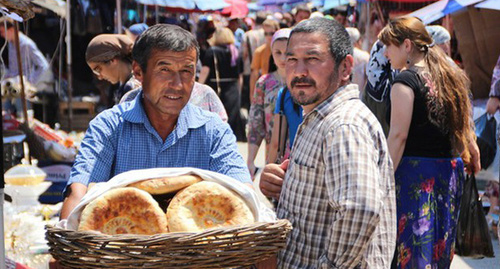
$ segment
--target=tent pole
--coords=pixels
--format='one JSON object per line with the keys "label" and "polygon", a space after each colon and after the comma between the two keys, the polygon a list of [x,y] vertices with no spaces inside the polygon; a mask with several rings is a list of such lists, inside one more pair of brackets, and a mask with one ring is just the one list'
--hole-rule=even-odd
{"label": "tent pole", "polygon": [[365,38],[363,42],[363,48],[365,51],[369,51],[371,50],[370,45],[370,23],[371,17],[370,6],[369,2],[367,2],[365,3],[366,15],[365,34]]}
{"label": "tent pole", "polygon": [[[1,209],[0,216],[0,234],[3,236],[0,236],[0,269],[6,269],[5,258],[5,249],[4,216],[4,189],[5,185],[4,178],[4,165],[3,160],[0,163],[0,168],[1,172],[0,179],[0,211]],[[0,124],[0,133],[3,139],[3,120]],[[4,146],[3,142],[2,140],[2,145],[0,153],[3,159]],[[0,102],[0,109],[4,109],[2,107],[2,102]]]}
{"label": "tent pole", "polygon": [[14,24],[15,31],[14,38],[15,45],[16,49],[16,53],[18,65],[18,71],[21,90],[21,99],[23,112],[24,122],[27,126],[29,126],[29,122],[27,110],[27,104],[25,92],[24,81],[22,65],[22,61],[20,48],[19,37],[19,26],[17,21],[15,21]]}
{"label": "tent pole", "polygon": [[121,0],[116,0],[116,7],[117,25],[117,29],[116,33],[119,34],[123,33],[122,32],[122,13],[121,4]]}
{"label": "tent pole", "polygon": [[159,22],[159,6],[157,5],[155,5],[155,21],[157,25]]}
{"label": "tent pole", "polygon": [[71,37],[71,0],[67,0],[66,5],[66,35],[67,59],[67,72],[68,86],[67,84],[68,90],[68,131],[72,131],[72,121],[73,117],[72,102],[73,79],[72,72],[72,60]]}

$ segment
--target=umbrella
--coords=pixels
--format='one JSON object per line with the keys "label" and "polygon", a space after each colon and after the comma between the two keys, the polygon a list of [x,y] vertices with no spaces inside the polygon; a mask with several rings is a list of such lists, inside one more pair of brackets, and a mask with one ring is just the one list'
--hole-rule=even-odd
{"label": "umbrella", "polygon": [[64,18],[66,14],[66,2],[59,0],[33,0],[32,2],[37,5],[52,11],[62,18]]}
{"label": "umbrella", "polygon": [[468,6],[483,1],[481,0],[441,0],[439,1],[424,7],[407,15],[419,18],[426,24],[430,23],[443,17],[447,15],[455,12],[463,8]]}
{"label": "umbrella", "polygon": [[217,10],[225,8],[231,6],[223,0],[137,0],[137,2],[146,5],[151,5],[167,7],[172,8],[178,8],[188,10],[193,10],[197,9],[202,11],[211,10]]}
{"label": "umbrella", "polygon": [[482,8],[487,9],[500,10],[500,1],[498,0],[487,0],[485,1],[475,5],[476,8]]}
{"label": "umbrella", "polygon": [[258,5],[264,6],[267,5],[276,5],[289,4],[301,2],[304,2],[304,0],[259,0],[258,3]]}
{"label": "umbrella", "polygon": [[245,0],[225,0],[230,6],[223,9],[221,13],[221,14],[230,16],[230,18],[245,18],[249,11],[248,4]]}

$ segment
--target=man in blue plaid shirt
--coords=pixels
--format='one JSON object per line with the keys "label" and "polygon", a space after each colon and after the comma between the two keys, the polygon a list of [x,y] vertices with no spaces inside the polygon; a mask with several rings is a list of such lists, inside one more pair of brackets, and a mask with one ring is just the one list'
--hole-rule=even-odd
{"label": "man in blue plaid shirt", "polygon": [[133,101],[120,104],[99,114],[90,124],[71,172],[66,191],[66,196],[61,214],[62,219],[66,218],[86,192],[89,183],[106,181],[118,174],[129,170],[159,167],[192,167],[214,171],[227,175],[245,183],[251,183],[249,172],[242,157],[238,152],[235,137],[228,124],[224,123],[217,114],[205,111],[188,103],[195,81],[196,63],[198,59],[199,51],[197,42],[193,35],[179,27],[172,25],[160,24],[151,27],[138,38],[133,49],[133,71],[135,76],[142,84],[142,90]]}
{"label": "man in blue plaid shirt", "polygon": [[291,221],[293,229],[287,239],[286,248],[278,254],[278,267],[287,269],[322,268],[390,268],[396,241],[396,212],[395,185],[392,164],[383,131],[377,119],[359,99],[358,86],[349,82],[353,64],[352,46],[345,28],[337,22],[322,18],[314,18],[300,23],[292,30],[286,53],[287,85],[294,100],[303,107],[304,117],[296,136],[289,159],[280,165],[268,164],[261,176],[261,188],[264,194],[280,199],[276,215]]}

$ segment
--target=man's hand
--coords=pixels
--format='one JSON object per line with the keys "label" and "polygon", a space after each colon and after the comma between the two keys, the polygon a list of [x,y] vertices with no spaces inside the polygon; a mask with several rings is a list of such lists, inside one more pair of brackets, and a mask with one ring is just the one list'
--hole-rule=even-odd
{"label": "man's hand", "polygon": [[266,260],[256,263],[255,265],[257,269],[273,269],[277,268],[277,257],[275,256],[272,257]]}
{"label": "man's hand", "polygon": [[49,262],[49,269],[65,269],[67,268],[63,266],[58,262],[60,261],[53,259],[55,258],[51,258],[51,260]]}
{"label": "man's hand", "polygon": [[473,173],[473,171],[475,175],[477,173],[481,170],[480,157],[480,152],[478,147],[476,141],[470,141],[468,147],[469,152],[471,156],[471,158],[470,163],[466,166],[465,170],[469,175]]}
{"label": "man's hand", "polygon": [[281,164],[270,164],[266,165],[261,175],[259,187],[264,195],[278,199],[280,195],[284,177],[289,163],[288,159]]}
{"label": "man's hand", "polygon": [[486,108],[486,112],[491,115],[495,114],[496,112],[500,107],[500,99],[496,97],[490,97],[487,102]]}
{"label": "man's hand", "polygon": [[87,186],[84,185],[80,183],[73,183],[67,188],[69,188],[69,192],[68,196],[64,199],[61,211],[60,219],[67,219],[72,210],[77,206],[81,199],[85,194],[87,191]]}

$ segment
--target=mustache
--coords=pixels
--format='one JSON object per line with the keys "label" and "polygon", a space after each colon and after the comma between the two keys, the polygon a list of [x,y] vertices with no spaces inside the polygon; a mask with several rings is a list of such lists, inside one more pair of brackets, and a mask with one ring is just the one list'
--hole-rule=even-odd
{"label": "mustache", "polygon": [[314,80],[308,77],[294,77],[291,82],[291,86],[293,87],[298,83],[304,83],[311,84],[313,86],[317,85],[316,84]]}

